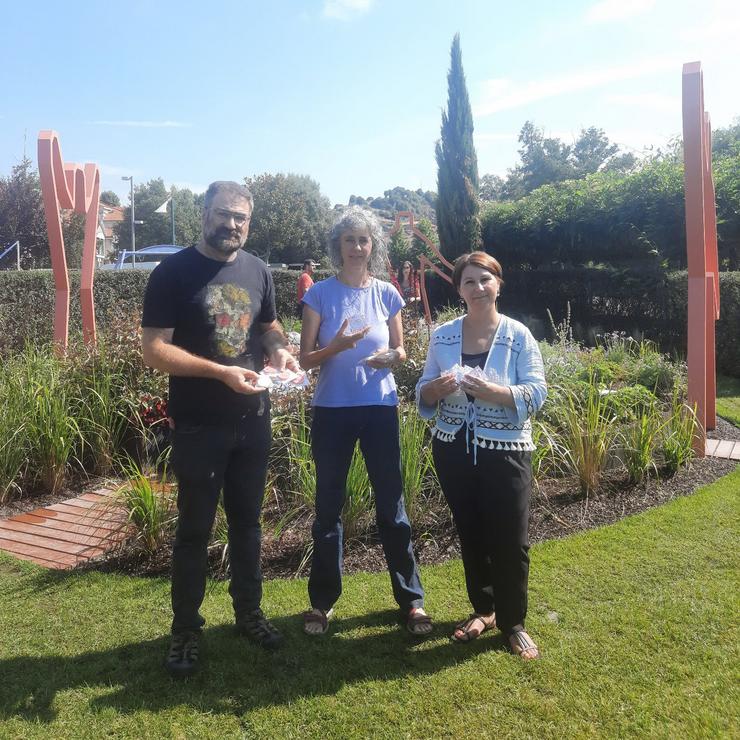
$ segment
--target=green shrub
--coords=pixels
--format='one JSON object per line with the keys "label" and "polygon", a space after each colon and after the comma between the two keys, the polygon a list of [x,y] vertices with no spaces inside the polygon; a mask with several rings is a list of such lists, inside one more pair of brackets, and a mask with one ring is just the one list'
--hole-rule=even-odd
{"label": "green shrub", "polygon": [[606,394],[603,400],[605,412],[619,422],[633,422],[656,406],[657,398],[652,392],[642,385],[624,386]]}
{"label": "green shrub", "polygon": [[612,385],[616,380],[620,379],[621,374],[621,367],[617,363],[604,360],[597,360],[590,363],[582,369],[577,378],[584,381],[591,379],[598,385],[608,387]]}

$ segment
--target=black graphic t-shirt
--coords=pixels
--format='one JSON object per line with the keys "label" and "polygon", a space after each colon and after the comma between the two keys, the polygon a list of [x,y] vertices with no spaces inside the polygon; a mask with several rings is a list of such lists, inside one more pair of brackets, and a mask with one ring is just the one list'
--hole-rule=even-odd
{"label": "black graphic t-shirt", "polygon": [[[209,259],[192,246],[170,256],[154,269],[148,283],[144,300],[142,326],[150,328],[174,328],[173,343],[191,353],[225,365],[236,365],[259,372],[265,363],[258,324],[271,322],[276,319],[275,299],[272,278],[264,262],[242,250],[238,251],[235,261],[225,262]],[[265,403],[264,394],[245,395],[236,393],[220,381],[212,379],[170,376],[169,414],[179,423],[216,424],[234,421]]]}

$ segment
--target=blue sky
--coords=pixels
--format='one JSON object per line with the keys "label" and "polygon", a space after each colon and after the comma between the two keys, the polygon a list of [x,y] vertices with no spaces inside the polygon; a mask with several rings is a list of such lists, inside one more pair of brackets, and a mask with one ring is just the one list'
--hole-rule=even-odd
{"label": "blue sky", "polygon": [[59,132],[65,160],[98,162],[104,187],[125,196],[129,185],[120,176],[133,174],[137,184],[160,175],[166,183],[201,190],[214,179],[236,179],[264,172],[294,172],[313,176],[333,203],[346,202],[350,194],[370,196],[397,185],[436,190],[435,141],[438,137],[452,36],[460,31],[464,66],[473,109],[480,173],[504,174],[517,160],[517,133],[527,119],[569,142],[582,127],[599,126],[614,141],[633,151],[663,144],[681,131],[681,64],[700,59],[705,73],[705,101],[715,126],[727,125],[740,114],[740,3],[723,0],[622,0],[502,3],[495,0],[270,0],[214,0],[210,2],[132,0],[115,4],[78,0],[52,4],[0,0],[0,22],[4,37],[0,73],[0,174],[6,175],[26,151],[34,160],[38,130],[52,128]]}

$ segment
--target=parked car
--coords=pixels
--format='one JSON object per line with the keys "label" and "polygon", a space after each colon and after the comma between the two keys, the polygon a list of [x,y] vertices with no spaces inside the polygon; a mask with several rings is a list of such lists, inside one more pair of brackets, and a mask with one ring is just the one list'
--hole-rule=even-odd
{"label": "parked car", "polygon": [[103,264],[97,268],[101,270],[152,270],[164,259],[168,256],[178,252],[185,247],[173,245],[155,245],[136,250],[135,252],[130,250],[122,250],[115,262]]}

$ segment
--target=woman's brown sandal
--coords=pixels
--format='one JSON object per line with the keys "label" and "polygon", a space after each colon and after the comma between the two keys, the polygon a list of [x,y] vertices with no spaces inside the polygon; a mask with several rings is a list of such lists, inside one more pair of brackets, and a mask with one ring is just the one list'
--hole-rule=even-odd
{"label": "woman's brown sandal", "polygon": [[[328,622],[333,613],[333,608],[326,611],[317,608],[313,608],[303,613],[304,631],[307,634],[312,636],[325,634],[328,630]],[[309,625],[319,625],[319,630],[314,630],[309,629]]]}
{"label": "woman's brown sandal", "polygon": [[519,630],[509,635],[509,641],[512,653],[520,657],[524,660],[535,660],[540,658],[540,654],[537,646],[528,634],[523,630]]}
{"label": "woman's brown sandal", "polygon": [[[483,615],[476,613],[472,613],[468,619],[458,624],[450,639],[455,642],[463,643],[467,643],[476,639],[485,632],[494,629],[496,626],[495,614],[489,615]],[[481,629],[475,626],[477,624],[483,625]]]}
{"label": "woman's brown sandal", "polygon": [[422,608],[411,608],[406,616],[406,629],[412,634],[418,637],[426,637],[432,632],[432,619],[426,614]]}

